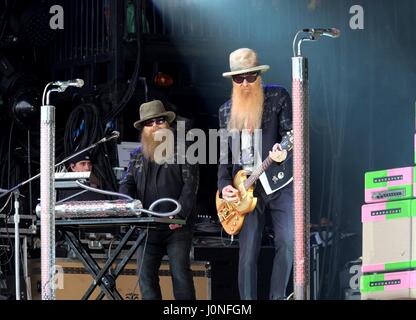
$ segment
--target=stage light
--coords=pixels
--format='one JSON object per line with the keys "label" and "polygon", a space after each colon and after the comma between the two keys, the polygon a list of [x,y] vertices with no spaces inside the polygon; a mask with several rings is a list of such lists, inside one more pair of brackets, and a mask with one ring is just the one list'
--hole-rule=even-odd
{"label": "stage light", "polygon": [[159,72],[155,75],[154,80],[154,84],[158,87],[162,87],[164,88],[172,86],[174,82],[172,77],[168,74],[160,72]]}
{"label": "stage light", "polygon": [[40,99],[40,94],[37,89],[31,88],[33,89],[27,88],[29,89],[22,89],[12,96],[10,103],[12,116],[14,117],[18,125],[23,128],[28,129],[38,126],[39,119],[39,108],[41,104]]}

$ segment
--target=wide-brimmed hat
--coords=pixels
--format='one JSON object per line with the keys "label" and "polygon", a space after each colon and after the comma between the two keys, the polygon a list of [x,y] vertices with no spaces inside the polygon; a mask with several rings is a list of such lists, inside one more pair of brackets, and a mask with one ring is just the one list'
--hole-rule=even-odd
{"label": "wide-brimmed hat", "polygon": [[234,75],[247,73],[254,72],[258,71],[258,72],[262,73],[266,71],[270,68],[269,65],[259,65],[259,63],[256,52],[254,50],[247,48],[241,48],[232,52],[229,57],[230,68],[230,72],[224,72],[222,75],[227,78]]}
{"label": "wide-brimmed hat", "polygon": [[141,128],[143,122],[151,119],[160,117],[164,116],[169,123],[173,122],[176,116],[175,112],[170,111],[166,111],[163,104],[160,100],[155,100],[145,103],[143,103],[140,107],[140,120],[139,120],[134,123],[134,127],[137,129]]}

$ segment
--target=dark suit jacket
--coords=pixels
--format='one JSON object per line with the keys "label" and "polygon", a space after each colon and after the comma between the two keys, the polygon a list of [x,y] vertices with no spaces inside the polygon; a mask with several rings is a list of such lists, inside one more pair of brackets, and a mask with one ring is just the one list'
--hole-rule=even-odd
{"label": "dark suit jacket", "polygon": [[[181,212],[176,216],[179,218],[187,219],[186,225],[191,225],[195,222],[196,216],[196,202],[199,180],[199,171],[197,165],[191,165],[185,162],[185,164],[167,164],[158,167],[157,176],[157,194],[159,198],[166,197],[175,199],[181,204],[182,208]],[[131,159],[127,171],[124,176],[120,181],[119,192],[126,194],[136,199],[143,201],[148,179],[146,175],[149,162],[144,156],[140,147],[131,153]],[[159,205],[158,210],[165,212],[173,210],[172,203]]]}
{"label": "dark suit jacket", "polygon": [[[282,138],[288,131],[292,130],[292,104],[288,91],[282,87],[275,85],[269,85],[264,87],[264,97],[265,99],[262,120],[262,160],[264,161],[268,156],[274,144],[280,142]],[[221,191],[226,186],[232,184],[233,177],[238,171],[242,169],[241,165],[237,164],[232,165],[231,152],[231,137],[228,144],[228,164],[219,164],[218,169],[218,190]],[[274,162],[265,172],[271,188],[273,190],[277,189],[276,184],[272,177],[282,170],[281,166],[288,166],[285,169],[286,174],[292,175],[292,152],[289,152],[286,160],[281,165]],[[221,129],[227,129],[230,116],[231,106],[231,99],[220,107],[219,112],[219,125]],[[220,161],[225,160],[226,155],[220,155]]]}

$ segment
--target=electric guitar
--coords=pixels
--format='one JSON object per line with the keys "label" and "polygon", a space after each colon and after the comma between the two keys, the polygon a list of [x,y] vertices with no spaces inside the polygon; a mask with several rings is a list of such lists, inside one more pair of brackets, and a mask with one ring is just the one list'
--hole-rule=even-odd
{"label": "electric guitar", "polygon": [[[263,173],[275,161],[277,164],[277,152],[272,152],[252,174],[247,179],[247,174],[245,170],[238,171],[233,180],[233,185],[239,192],[239,200],[236,202],[229,202],[221,198],[218,190],[216,194],[216,204],[217,214],[224,230],[230,235],[235,235],[239,233],[244,223],[245,215],[253,211],[256,207],[257,199],[253,196],[254,188],[254,184]],[[283,163],[278,166],[282,167],[277,176],[273,176],[274,190],[284,187],[292,178],[292,169],[289,165],[285,167]],[[285,135],[280,143],[281,149],[289,151],[293,148],[293,130]],[[285,174],[285,171],[289,171],[290,172]]]}

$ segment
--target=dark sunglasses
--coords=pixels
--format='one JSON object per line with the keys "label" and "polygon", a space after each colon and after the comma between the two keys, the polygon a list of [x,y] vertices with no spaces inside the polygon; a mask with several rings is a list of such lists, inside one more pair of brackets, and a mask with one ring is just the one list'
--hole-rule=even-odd
{"label": "dark sunglasses", "polygon": [[151,127],[155,124],[154,123],[158,125],[164,124],[166,121],[165,117],[158,117],[160,118],[155,118],[144,121],[143,125],[147,127]]}
{"label": "dark sunglasses", "polygon": [[252,83],[255,82],[258,76],[258,73],[250,73],[248,74],[241,74],[232,76],[233,81],[238,84],[240,84],[244,82],[245,79],[248,83]]}

